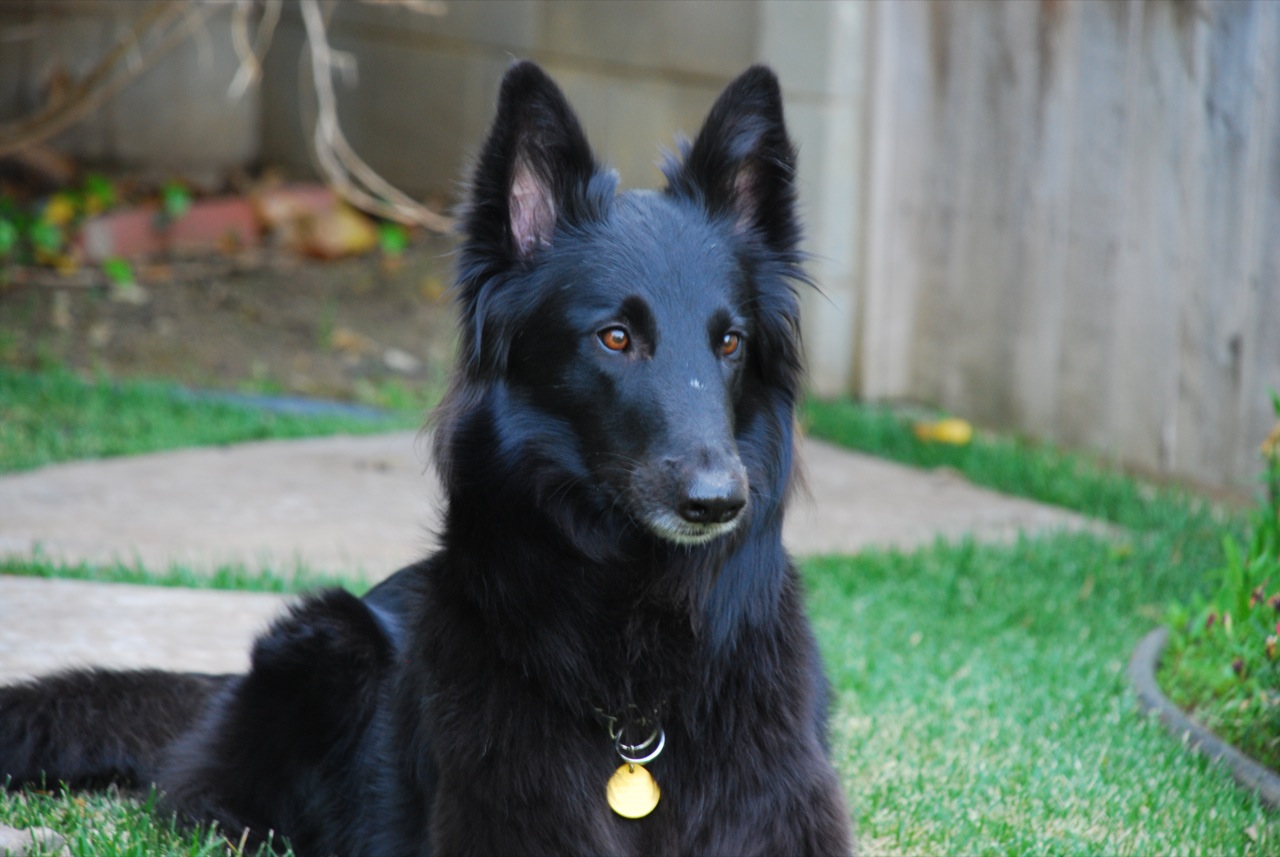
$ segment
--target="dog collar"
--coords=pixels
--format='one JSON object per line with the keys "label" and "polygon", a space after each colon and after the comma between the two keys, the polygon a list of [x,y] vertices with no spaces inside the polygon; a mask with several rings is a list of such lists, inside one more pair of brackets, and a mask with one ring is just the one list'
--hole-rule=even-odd
{"label": "dog collar", "polygon": [[625,717],[612,716],[596,707],[595,712],[603,722],[622,763],[611,776],[606,785],[606,799],[611,809],[619,816],[630,819],[638,819],[647,816],[656,808],[661,796],[661,790],[651,774],[644,766],[657,758],[665,747],[665,736],[656,711],[648,716],[641,714],[636,706],[630,705]]}

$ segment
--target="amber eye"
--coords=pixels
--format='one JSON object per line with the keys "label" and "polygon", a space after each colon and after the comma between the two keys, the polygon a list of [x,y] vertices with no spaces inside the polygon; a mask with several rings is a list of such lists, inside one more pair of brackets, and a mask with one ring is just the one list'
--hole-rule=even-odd
{"label": "amber eye", "polygon": [[740,334],[729,332],[724,335],[720,343],[719,348],[721,356],[726,357],[732,357],[738,353],[741,347],[742,341]]}
{"label": "amber eye", "polygon": [[611,327],[601,331],[598,335],[600,341],[609,351],[620,352],[624,351],[630,346],[630,337],[626,329],[619,327]]}

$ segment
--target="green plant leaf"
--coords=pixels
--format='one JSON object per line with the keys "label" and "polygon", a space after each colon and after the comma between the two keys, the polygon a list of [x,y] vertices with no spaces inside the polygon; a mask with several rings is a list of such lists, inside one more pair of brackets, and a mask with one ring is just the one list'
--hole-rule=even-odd
{"label": "green plant leaf", "polygon": [[43,221],[35,221],[30,225],[28,235],[32,245],[38,250],[50,253],[56,253],[63,245],[66,236],[61,228],[53,224]]}
{"label": "green plant leaf", "polygon": [[16,249],[19,235],[17,227],[14,223],[7,219],[0,219],[0,257],[7,257]]}
{"label": "green plant leaf", "polygon": [[114,205],[117,200],[117,194],[114,185],[106,178],[100,174],[92,173],[85,177],[83,192],[86,200],[91,200],[98,210],[104,210]]}
{"label": "green plant leaf", "polygon": [[399,256],[404,252],[408,245],[408,232],[402,225],[392,222],[383,222],[378,225],[378,238],[379,246],[383,254],[394,257]]}
{"label": "green plant leaf", "polygon": [[112,284],[118,286],[128,286],[136,283],[136,278],[130,264],[124,259],[117,257],[112,257],[103,261],[102,266],[103,273]]}
{"label": "green plant leaf", "polygon": [[189,190],[178,182],[168,182],[163,187],[161,193],[163,214],[171,221],[179,219],[190,210],[192,203],[192,196]]}

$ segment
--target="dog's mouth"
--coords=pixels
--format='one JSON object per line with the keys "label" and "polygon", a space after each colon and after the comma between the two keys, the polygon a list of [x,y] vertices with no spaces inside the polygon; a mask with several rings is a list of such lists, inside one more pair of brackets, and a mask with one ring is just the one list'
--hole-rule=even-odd
{"label": "dog's mouth", "polygon": [[725,522],[715,523],[700,523],[688,521],[673,511],[661,511],[644,516],[645,525],[661,539],[685,546],[696,546],[710,542],[733,531],[738,527],[742,516],[738,515]]}

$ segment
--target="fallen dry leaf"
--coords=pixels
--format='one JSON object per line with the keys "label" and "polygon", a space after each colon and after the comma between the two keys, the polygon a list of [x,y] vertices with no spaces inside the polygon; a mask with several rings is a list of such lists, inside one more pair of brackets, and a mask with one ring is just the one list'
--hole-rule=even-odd
{"label": "fallen dry leaf", "polygon": [[327,211],[321,212],[308,222],[303,224],[301,249],[308,255],[327,260],[368,253],[377,247],[378,237],[376,228],[370,218],[347,206],[341,205]]}
{"label": "fallen dry leaf", "polygon": [[337,327],[332,332],[329,338],[329,344],[334,351],[350,355],[360,356],[376,350],[376,343],[369,338],[357,332],[345,327]]}

